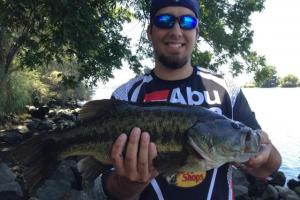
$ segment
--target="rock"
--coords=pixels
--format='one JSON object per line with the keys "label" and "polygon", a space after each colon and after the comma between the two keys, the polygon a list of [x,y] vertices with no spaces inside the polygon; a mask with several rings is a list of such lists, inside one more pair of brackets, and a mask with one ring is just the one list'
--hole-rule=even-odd
{"label": "rock", "polygon": [[42,106],[37,109],[31,109],[29,110],[29,114],[34,118],[41,119],[45,119],[46,114],[49,112],[49,107],[47,106]]}
{"label": "rock", "polygon": [[41,121],[42,120],[36,119],[31,119],[33,120],[29,120],[25,122],[26,126],[30,129],[32,130],[33,129],[37,129]]}
{"label": "rock", "polygon": [[247,175],[247,178],[250,184],[248,188],[249,190],[249,191],[248,195],[253,198],[261,197],[264,192],[266,189],[268,185],[268,183],[267,181],[263,179],[259,179],[254,177],[250,175]]}
{"label": "rock", "polygon": [[72,158],[73,159],[67,159],[62,161],[49,178],[49,179],[54,180],[64,180],[68,182],[71,186],[72,189],[82,190],[82,180],[81,175],[79,172],[77,168],[77,164],[76,160]]}
{"label": "rock", "polygon": [[[55,171],[48,179],[44,181],[40,187],[30,196],[26,188],[28,188],[26,184],[22,178],[23,174],[22,166],[14,165],[16,163],[8,163],[11,169],[5,164],[0,162],[0,200],[53,200],[80,199],[84,200],[91,199],[96,200],[101,199],[105,200],[101,185],[101,181],[95,185],[91,184],[83,188],[81,174],[78,172],[77,167],[78,157],[72,157],[61,162],[57,169]],[[13,119],[16,125],[10,123],[9,126],[4,127],[5,129],[9,129],[9,131],[6,130],[0,132],[0,143],[8,146],[18,144],[28,138],[36,134],[42,134],[57,130],[62,130],[70,128],[76,125],[76,121],[78,120],[80,108],[77,106],[73,105],[71,109],[56,108],[50,111],[48,106],[41,106],[38,108],[32,106],[27,108],[29,113],[31,113],[32,118],[25,121],[13,116],[7,116],[11,123]],[[3,161],[10,161],[1,157]],[[16,127],[16,129],[11,129],[11,127]],[[29,196],[24,197],[24,194]]]}
{"label": "rock", "polygon": [[246,186],[240,185],[235,185],[234,188],[234,195],[236,200],[245,200],[247,199],[251,200],[250,199],[248,196],[248,188]]}
{"label": "rock", "polygon": [[300,181],[294,180],[296,179],[292,179],[288,181],[287,186],[292,190],[294,190],[294,188],[300,186]]}
{"label": "rock", "polygon": [[275,200],[279,198],[279,193],[276,188],[272,185],[268,185],[262,196],[262,199],[265,200],[269,200],[273,199]]}
{"label": "rock", "polygon": [[52,130],[54,126],[54,122],[51,120],[47,120],[49,119],[45,120],[39,123],[38,127],[36,128],[39,130]]}
{"label": "rock", "polygon": [[23,195],[22,189],[20,185],[14,180],[16,180],[16,176],[5,163],[0,163],[0,194],[1,200],[5,200],[12,199],[10,200],[17,199],[21,199]]}
{"label": "rock", "polygon": [[87,192],[75,190],[72,190],[71,193],[70,193],[68,198],[65,199],[70,200],[88,200],[90,199],[86,193]]}
{"label": "rock", "polygon": [[48,114],[48,118],[53,118],[57,115],[56,114],[55,110],[50,110]]}
{"label": "rock", "polygon": [[10,129],[12,130],[7,130],[3,132],[0,133],[0,142],[2,142],[10,145],[17,144],[21,143],[23,141],[23,137],[21,133],[20,133],[18,129]]}
{"label": "rock", "polygon": [[72,116],[74,121],[80,121],[80,115],[79,117],[80,110],[81,109],[77,108],[76,109],[72,111]]}
{"label": "rock", "polygon": [[287,197],[282,199],[289,200],[300,200],[300,199],[299,195],[298,197],[297,194],[289,194],[286,196]]}
{"label": "rock", "polygon": [[40,200],[58,200],[63,199],[64,196],[71,192],[71,186],[69,182],[65,180],[46,180],[46,182],[37,190],[36,195]]}
{"label": "rock", "polygon": [[47,106],[50,108],[55,108],[59,106],[63,106],[63,102],[60,100],[53,100],[55,99],[51,100],[47,103]]}
{"label": "rock", "polygon": [[22,135],[30,133],[29,132],[29,130],[27,126],[23,125],[19,125],[17,128],[18,130]]}
{"label": "rock", "polygon": [[300,198],[300,186],[296,186],[298,187],[295,187],[293,191],[295,191]]}
{"label": "rock", "polygon": [[39,200],[39,199],[35,197],[31,197],[27,200]]}
{"label": "rock", "polygon": [[68,129],[75,126],[76,124],[74,121],[61,119],[62,120],[57,121],[56,124],[57,129],[60,130]]}
{"label": "rock", "polygon": [[274,186],[276,185],[280,186],[284,186],[286,181],[286,178],[283,172],[279,171],[273,176],[272,180],[269,181],[269,185],[270,184]]}
{"label": "rock", "polygon": [[[5,196],[5,198],[9,199],[10,198],[15,198],[17,199],[23,197],[23,194],[21,186],[16,182],[9,182],[11,183],[1,184],[0,185],[0,194],[1,200]],[[3,194],[3,197],[2,196]]]}
{"label": "rock", "polygon": [[[248,187],[249,185],[249,183],[245,174],[245,173],[238,169],[233,169],[233,183],[238,183],[239,186],[240,185]],[[236,186],[237,184],[233,185]]]}
{"label": "rock", "polygon": [[25,199],[23,197],[18,195],[16,192],[12,191],[5,191],[1,192],[0,190],[0,199],[3,200],[21,200]]}
{"label": "rock", "polygon": [[71,160],[63,160],[55,171],[51,176],[50,178],[54,180],[65,180],[69,182],[71,184],[76,181],[76,179],[74,175],[73,168],[75,168],[77,167],[77,163],[75,161]]}
{"label": "rock", "polygon": [[5,184],[10,183],[15,181],[16,177],[15,175],[5,163],[0,163],[0,184]]}
{"label": "rock", "polygon": [[280,186],[276,186],[274,187],[278,190],[280,199],[287,200],[300,200],[299,196],[292,190],[291,190],[288,188]]}
{"label": "rock", "polygon": [[32,113],[32,112],[37,110],[37,106],[34,106],[28,105],[24,107],[26,108],[26,109],[29,114]]}
{"label": "rock", "polygon": [[72,111],[73,110],[67,109],[61,109],[57,111],[57,117],[60,118],[68,120],[73,120]]}
{"label": "rock", "polygon": [[96,178],[95,181],[82,190],[76,190],[72,189],[70,192],[65,194],[62,198],[64,200],[105,200],[107,199],[102,188],[101,176],[100,176]]}
{"label": "rock", "polygon": [[101,176],[100,176],[96,178],[93,184],[92,184],[87,188],[86,188],[82,191],[72,190],[71,193],[69,200],[105,200],[107,199],[102,188]]}

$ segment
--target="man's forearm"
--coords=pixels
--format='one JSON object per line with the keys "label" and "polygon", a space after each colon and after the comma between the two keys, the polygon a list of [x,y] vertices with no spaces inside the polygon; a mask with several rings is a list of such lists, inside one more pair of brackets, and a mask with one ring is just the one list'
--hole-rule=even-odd
{"label": "man's forearm", "polygon": [[138,200],[140,195],[147,186],[150,183],[146,183],[132,182],[125,177],[121,177],[113,173],[113,174],[110,175],[107,180],[107,187],[106,185],[107,191],[108,193],[119,200]]}

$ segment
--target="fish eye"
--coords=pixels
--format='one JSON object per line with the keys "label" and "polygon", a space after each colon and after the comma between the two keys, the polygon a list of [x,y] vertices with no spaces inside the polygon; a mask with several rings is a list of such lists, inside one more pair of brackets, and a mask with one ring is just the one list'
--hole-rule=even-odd
{"label": "fish eye", "polygon": [[231,122],[231,126],[235,129],[240,129],[241,128],[239,124],[235,122]]}

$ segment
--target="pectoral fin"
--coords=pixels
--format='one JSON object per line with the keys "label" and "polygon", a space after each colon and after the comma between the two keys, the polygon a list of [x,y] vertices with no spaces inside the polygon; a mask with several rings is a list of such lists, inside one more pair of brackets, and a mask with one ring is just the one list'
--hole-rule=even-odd
{"label": "pectoral fin", "polygon": [[100,162],[94,158],[90,156],[88,156],[79,161],[77,164],[78,169],[81,174],[82,178],[82,181],[84,185],[88,183],[90,183],[94,181],[108,166],[104,165]]}

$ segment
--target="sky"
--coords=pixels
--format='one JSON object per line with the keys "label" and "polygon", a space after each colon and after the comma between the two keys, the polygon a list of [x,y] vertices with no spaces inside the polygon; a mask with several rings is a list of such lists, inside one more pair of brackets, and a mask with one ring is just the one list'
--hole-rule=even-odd
{"label": "sky", "polygon": [[266,0],[265,5],[265,9],[260,13],[253,14],[252,19],[252,27],[254,31],[254,42],[252,48],[262,55],[265,55],[268,64],[275,66],[279,76],[284,76],[291,73],[300,77],[300,28],[299,24],[300,16],[300,0],[287,0],[283,1],[277,0]]}
{"label": "sky", "polygon": [[[254,41],[251,49],[256,51],[261,55],[265,56],[268,64],[276,67],[278,76],[281,77],[285,76],[289,74],[294,74],[300,78],[300,28],[299,24],[300,16],[300,0],[287,0],[283,1],[277,0],[266,0],[265,5],[265,9],[261,12],[252,14],[251,18],[252,28],[254,31]],[[103,87],[114,88],[123,83],[134,76],[134,73],[125,66],[122,70],[115,70],[114,75],[115,79],[112,79],[104,85],[99,83],[99,87]],[[133,38],[138,38],[141,31],[138,22],[134,22],[124,27],[124,33]],[[249,77],[250,76],[243,74],[237,80],[241,85],[252,80],[244,77]]]}

